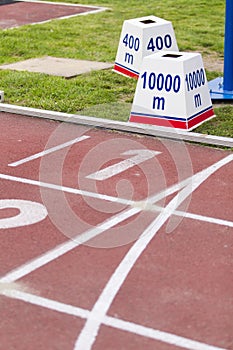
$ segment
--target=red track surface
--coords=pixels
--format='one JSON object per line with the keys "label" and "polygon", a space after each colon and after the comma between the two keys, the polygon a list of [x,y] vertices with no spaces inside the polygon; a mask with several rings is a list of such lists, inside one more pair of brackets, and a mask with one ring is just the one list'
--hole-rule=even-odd
{"label": "red track surface", "polygon": [[[42,204],[49,213],[43,220],[30,224],[33,215],[29,207],[27,225],[0,228],[1,273],[0,296],[0,349],[16,350],[63,349],[154,349],[159,350],[198,349],[202,350],[233,349],[233,275],[232,172],[233,166],[232,153],[222,150],[147,137],[140,137],[25,117],[1,112],[0,118],[1,138],[0,146],[1,154],[1,206],[6,199],[25,200]],[[207,177],[184,203],[178,196],[175,206],[180,212],[170,212],[170,217],[162,223],[158,222],[148,231],[148,226],[157,218],[163,219],[165,215],[152,207],[153,201],[140,211],[101,233],[80,246],[76,238],[76,244],[65,249],[66,245],[72,242],[69,238],[91,230],[114,217],[119,218],[122,212],[139,207],[138,200],[142,201],[193,175],[193,186],[199,177],[194,175],[223,159],[230,160]],[[139,149],[162,152],[147,160],[105,180],[95,180],[86,178],[90,174],[131,157],[122,152]],[[90,136],[73,145],[18,165],[13,163],[50,148],[81,136]],[[165,207],[179,193],[187,193],[185,184],[155,204]],[[0,210],[1,219],[16,216],[20,210],[7,205]],[[58,187],[50,190],[47,184],[63,185],[64,192]],[[75,190],[90,191],[82,195]],[[150,234],[152,238],[141,248]],[[99,192],[99,198],[92,197]],[[128,206],[125,199],[131,199]],[[102,195],[109,196],[107,201]],[[131,253],[131,259],[125,259]],[[61,170],[62,180],[58,175]]]}
{"label": "red track surface", "polygon": [[95,7],[75,6],[71,6],[67,5],[38,2],[11,1],[11,2],[0,5],[0,28],[5,29],[9,28],[16,27],[27,24],[38,23],[58,18],[77,15],[83,13],[96,11],[98,9]]}

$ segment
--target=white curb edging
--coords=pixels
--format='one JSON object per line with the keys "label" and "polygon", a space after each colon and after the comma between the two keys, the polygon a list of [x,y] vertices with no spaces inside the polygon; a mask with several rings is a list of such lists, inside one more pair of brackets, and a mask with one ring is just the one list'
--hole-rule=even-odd
{"label": "white curb edging", "polygon": [[0,103],[0,111],[10,113],[39,118],[71,123],[96,127],[101,128],[127,132],[172,139],[206,144],[233,148],[233,138],[203,134],[165,127],[143,124],[139,124],[131,122],[123,122],[106,119],[92,117],[45,110],[26,107],[2,103]]}

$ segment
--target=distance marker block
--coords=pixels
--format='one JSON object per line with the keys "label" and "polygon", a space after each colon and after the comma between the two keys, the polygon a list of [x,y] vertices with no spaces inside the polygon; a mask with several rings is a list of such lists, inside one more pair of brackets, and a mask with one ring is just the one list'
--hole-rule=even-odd
{"label": "distance marker block", "polygon": [[208,119],[214,117],[214,113],[211,100],[205,72],[201,55],[198,53],[172,52],[159,52],[153,55],[147,56],[143,60],[140,76],[138,80],[135,94],[129,121],[134,122],[164,126],[187,130],[191,130]]}
{"label": "distance marker block", "polygon": [[143,58],[147,56],[163,50],[178,51],[178,48],[172,23],[166,20],[153,16],[146,16],[148,17],[143,17],[124,21],[121,34],[117,53],[114,68],[113,70],[128,77],[138,78]]}

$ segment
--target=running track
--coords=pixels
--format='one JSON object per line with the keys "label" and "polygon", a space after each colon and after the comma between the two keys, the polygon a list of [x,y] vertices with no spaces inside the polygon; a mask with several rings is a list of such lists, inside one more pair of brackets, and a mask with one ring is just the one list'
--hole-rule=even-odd
{"label": "running track", "polygon": [[0,307],[1,312],[0,331],[0,349],[16,350],[39,349],[95,349],[145,349],[168,350],[184,349],[203,350],[233,349],[233,257],[232,184],[233,154],[228,151],[179,142],[94,129],[5,113],[0,113],[1,139],[1,166],[0,235],[1,262]]}

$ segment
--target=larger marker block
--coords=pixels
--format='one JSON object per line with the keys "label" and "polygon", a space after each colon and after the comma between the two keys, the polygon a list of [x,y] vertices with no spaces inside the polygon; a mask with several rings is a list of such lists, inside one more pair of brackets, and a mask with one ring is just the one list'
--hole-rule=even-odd
{"label": "larger marker block", "polygon": [[205,72],[201,55],[198,53],[172,52],[160,52],[150,56],[144,57],[140,76],[138,80],[135,94],[129,121],[147,124],[170,127],[187,130],[191,130],[208,119],[213,117],[214,113],[209,91]]}
{"label": "larger marker block", "polygon": [[143,17],[124,21],[121,34],[117,53],[114,68],[113,70],[126,76],[138,78],[142,63],[144,57],[151,55],[159,51],[169,50],[178,51],[178,48],[172,23],[168,21],[155,16],[146,16],[148,17]]}

